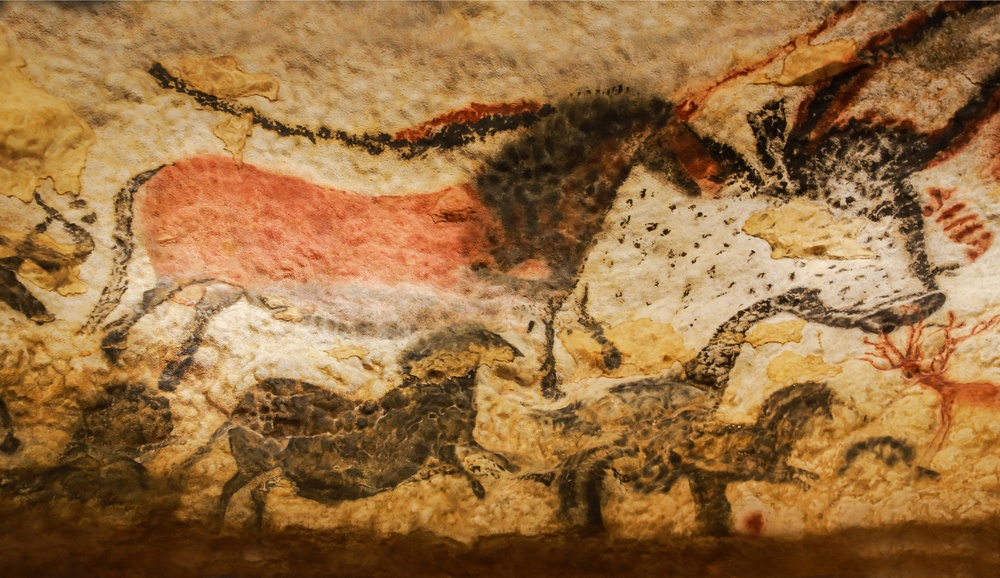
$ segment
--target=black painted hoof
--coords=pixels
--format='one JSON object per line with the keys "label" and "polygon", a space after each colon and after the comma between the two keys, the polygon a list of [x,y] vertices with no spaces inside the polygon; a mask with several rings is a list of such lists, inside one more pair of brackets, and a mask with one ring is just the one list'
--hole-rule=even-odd
{"label": "black painted hoof", "polygon": [[481,500],[485,498],[486,494],[485,488],[482,485],[478,480],[470,480],[470,485],[472,486],[472,490],[476,497]]}
{"label": "black painted hoof", "polygon": [[168,369],[163,372],[158,382],[158,388],[162,391],[166,391],[171,392],[176,390],[181,378],[168,368]]}
{"label": "black painted hoof", "polygon": [[558,386],[554,369],[546,373],[542,378],[541,389],[543,396],[549,399],[556,400],[565,396],[564,392],[561,391]]}
{"label": "black painted hoof", "polygon": [[9,455],[15,453],[21,444],[20,440],[15,437],[12,433],[9,432],[4,438],[2,443],[0,443],[0,452],[2,452]]}
{"label": "black painted hoof", "polygon": [[612,370],[616,370],[621,366],[622,360],[622,356],[619,350],[611,344],[608,344],[603,347],[603,360],[605,368]]}
{"label": "black painted hoof", "polygon": [[109,362],[114,364],[118,364],[122,353],[126,348],[123,337],[114,333],[110,333],[101,341],[101,348],[104,355]]}
{"label": "black painted hoof", "polygon": [[918,479],[922,479],[926,478],[929,479],[936,480],[940,479],[940,475],[937,471],[921,466],[916,466],[917,475]]}

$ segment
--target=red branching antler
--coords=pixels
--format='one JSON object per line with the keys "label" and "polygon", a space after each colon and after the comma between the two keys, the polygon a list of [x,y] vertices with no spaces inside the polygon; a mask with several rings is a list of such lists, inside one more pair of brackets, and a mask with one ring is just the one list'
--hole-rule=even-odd
{"label": "red branching antler", "polygon": [[[901,350],[889,335],[881,334],[875,339],[865,338],[863,342],[873,348],[861,358],[881,371],[900,370],[906,378],[938,393],[940,397],[940,425],[928,452],[934,453],[943,445],[952,424],[952,407],[954,403],[960,403],[1000,407],[1000,386],[987,382],[967,382],[951,380],[944,375],[951,357],[959,344],[1000,324],[1000,314],[977,323],[968,328],[966,322],[958,322],[954,313],[949,311],[944,324],[929,332],[924,321],[908,324],[905,351]],[[930,356],[927,343],[930,338],[940,333],[944,339]]]}

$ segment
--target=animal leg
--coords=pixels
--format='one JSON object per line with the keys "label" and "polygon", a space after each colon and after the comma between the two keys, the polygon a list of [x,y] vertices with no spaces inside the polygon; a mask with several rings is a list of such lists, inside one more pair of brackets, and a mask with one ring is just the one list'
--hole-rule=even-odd
{"label": "animal leg", "polygon": [[614,344],[605,337],[602,325],[592,317],[587,310],[587,306],[589,298],[588,288],[585,284],[582,296],[580,300],[578,322],[586,329],[590,332],[595,341],[601,345],[602,349],[602,358],[604,365],[607,369],[614,370],[620,367],[622,361],[622,357],[620,352]]}
{"label": "animal leg", "polygon": [[260,435],[239,427],[229,430],[230,447],[232,455],[237,465],[238,471],[223,487],[219,504],[219,514],[220,528],[233,495],[261,474],[277,467],[277,448],[273,440],[268,440]]}
{"label": "animal leg", "polygon": [[[619,447],[600,447],[583,452],[570,460],[562,468],[557,478],[558,488],[563,516],[573,522],[581,522],[594,531],[603,531],[602,497],[603,483],[613,459],[626,454]],[[583,511],[582,520],[578,512],[582,505]]]}
{"label": "animal leg", "polygon": [[603,483],[607,473],[606,469],[599,464],[590,469],[587,474],[584,484],[584,497],[586,505],[586,522],[588,527],[599,531],[604,529],[602,509],[602,495]]}
{"label": "animal leg", "polygon": [[274,479],[270,476],[254,485],[251,491],[251,498],[254,504],[255,523],[255,527],[258,532],[262,532],[264,519],[263,520],[267,496],[274,483]]}
{"label": "animal leg", "polygon": [[473,476],[464,466],[458,456],[457,451],[457,447],[453,445],[449,445],[441,448],[439,452],[439,456],[442,461],[448,465],[456,468],[458,472],[464,476],[470,484],[473,492],[477,498],[481,499],[485,498],[486,492],[480,481]]}
{"label": "animal leg", "polygon": [[942,396],[939,410],[940,424],[934,436],[922,461],[927,465],[931,461],[936,454],[943,446],[950,432],[953,421],[951,401]]}
{"label": "animal leg", "polygon": [[3,435],[2,441],[0,441],[0,452],[8,454],[13,454],[17,450],[21,443],[19,439],[15,437],[12,423],[12,419],[5,403],[0,399],[0,431]]}
{"label": "animal leg", "polygon": [[554,325],[556,316],[562,307],[569,293],[557,295],[551,299],[546,312],[546,317],[544,321],[545,329],[545,357],[540,369],[542,373],[541,389],[543,396],[552,399],[559,399],[565,395],[559,388],[554,353],[555,336]]}
{"label": "animal leg", "polygon": [[19,258],[14,258],[12,263],[6,264],[0,260],[0,300],[39,325],[53,321],[55,317],[48,312],[44,304],[40,301],[17,279],[15,271],[23,260]]}
{"label": "animal leg", "polygon": [[225,516],[230,502],[233,496],[237,492],[255,478],[257,474],[246,472],[240,469],[233,477],[224,484],[219,504],[218,517],[217,523],[220,528],[224,525]]}
{"label": "animal leg", "polygon": [[688,475],[689,484],[696,507],[696,519],[702,531],[709,535],[716,536],[727,536],[730,532],[731,506],[726,496],[727,484],[716,477],[696,471]]}
{"label": "animal leg", "polygon": [[190,333],[176,357],[168,362],[159,380],[159,388],[164,391],[174,391],[194,360],[194,356],[200,346],[209,322],[216,315],[233,304],[244,295],[243,290],[228,286],[224,289],[207,292],[195,306],[195,318],[190,329]]}
{"label": "animal leg", "polygon": [[141,303],[132,310],[121,317],[105,326],[107,332],[101,343],[102,350],[110,362],[117,363],[122,350],[126,348],[126,341],[130,330],[139,320],[183,288],[184,287],[171,280],[160,280],[155,287],[144,292]]}
{"label": "animal leg", "polygon": [[204,455],[211,451],[213,444],[231,429],[233,425],[231,421],[227,420],[212,434],[207,442],[182,462],[181,469],[184,470],[188,469],[204,457]]}
{"label": "animal leg", "polygon": [[474,441],[468,446],[470,450],[483,454],[507,472],[514,473],[518,472],[520,468],[512,463],[503,455],[484,448]]}

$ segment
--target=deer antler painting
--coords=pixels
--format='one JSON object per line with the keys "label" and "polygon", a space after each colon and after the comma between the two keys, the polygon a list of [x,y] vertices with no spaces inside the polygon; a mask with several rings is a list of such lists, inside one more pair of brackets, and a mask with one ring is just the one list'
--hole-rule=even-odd
{"label": "deer antler painting", "polygon": [[948,311],[945,324],[928,331],[925,319],[906,326],[907,335],[905,345],[897,345],[889,335],[881,334],[876,338],[865,338],[865,342],[872,350],[863,358],[881,371],[898,370],[905,379],[935,392],[940,396],[940,423],[929,447],[933,451],[940,450],[946,441],[953,422],[953,408],[956,404],[1000,408],[1000,384],[984,381],[964,381],[951,379],[946,376],[949,362],[959,344],[1000,324],[1000,314],[967,327],[967,322],[958,322],[954,312]]}
{"label": "deer antler painting", "polygon": [[[22,552],[2,575],[99,573],[113,563],[134,574],[495,575],[864,575],[886,571],[863,548],[913,543],[971,575],[996,574],[1000,376],[995,376],[1000,178],[1000,4],[970,2],[654,3],[227,3],[203,1],[151,3],[7,3],[0,7],[0,428],[0,552]],[[55,566],[30,553],[66,550]],[[928,576],[923,558],[899,572]]]}

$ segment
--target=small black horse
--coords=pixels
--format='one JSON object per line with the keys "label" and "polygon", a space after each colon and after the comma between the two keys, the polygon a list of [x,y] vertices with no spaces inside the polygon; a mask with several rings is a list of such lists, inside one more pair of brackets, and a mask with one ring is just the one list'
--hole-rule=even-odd
{"label": "small black horse", "polygon": [[833,395],[827,386],[813,382],[791,385],[776,392],[763,404],[757,422],[751,425],[726,424],[715,419],[713,398],[688,385],[664,380],[646,380],[616,387],[608,395],[617,400],[634,426],[615,440],[574,454],[564,461],[556,475],[563,516],[574,524],[585,523],[594,530],[604,527],[601,506],[604,480],[610,472],[632,490],[640,493],[669,492],[679,478],[687,478],[695,504],[698,526],[703,533],[726,536],[731,530],[731,507],[726,495],[727,485],[737,481],[795,482],[807,487],[807,480],[816,479],[816,475],[789,465],[788,460],[795,443],[806,434],[819,418],[829,419]]}

